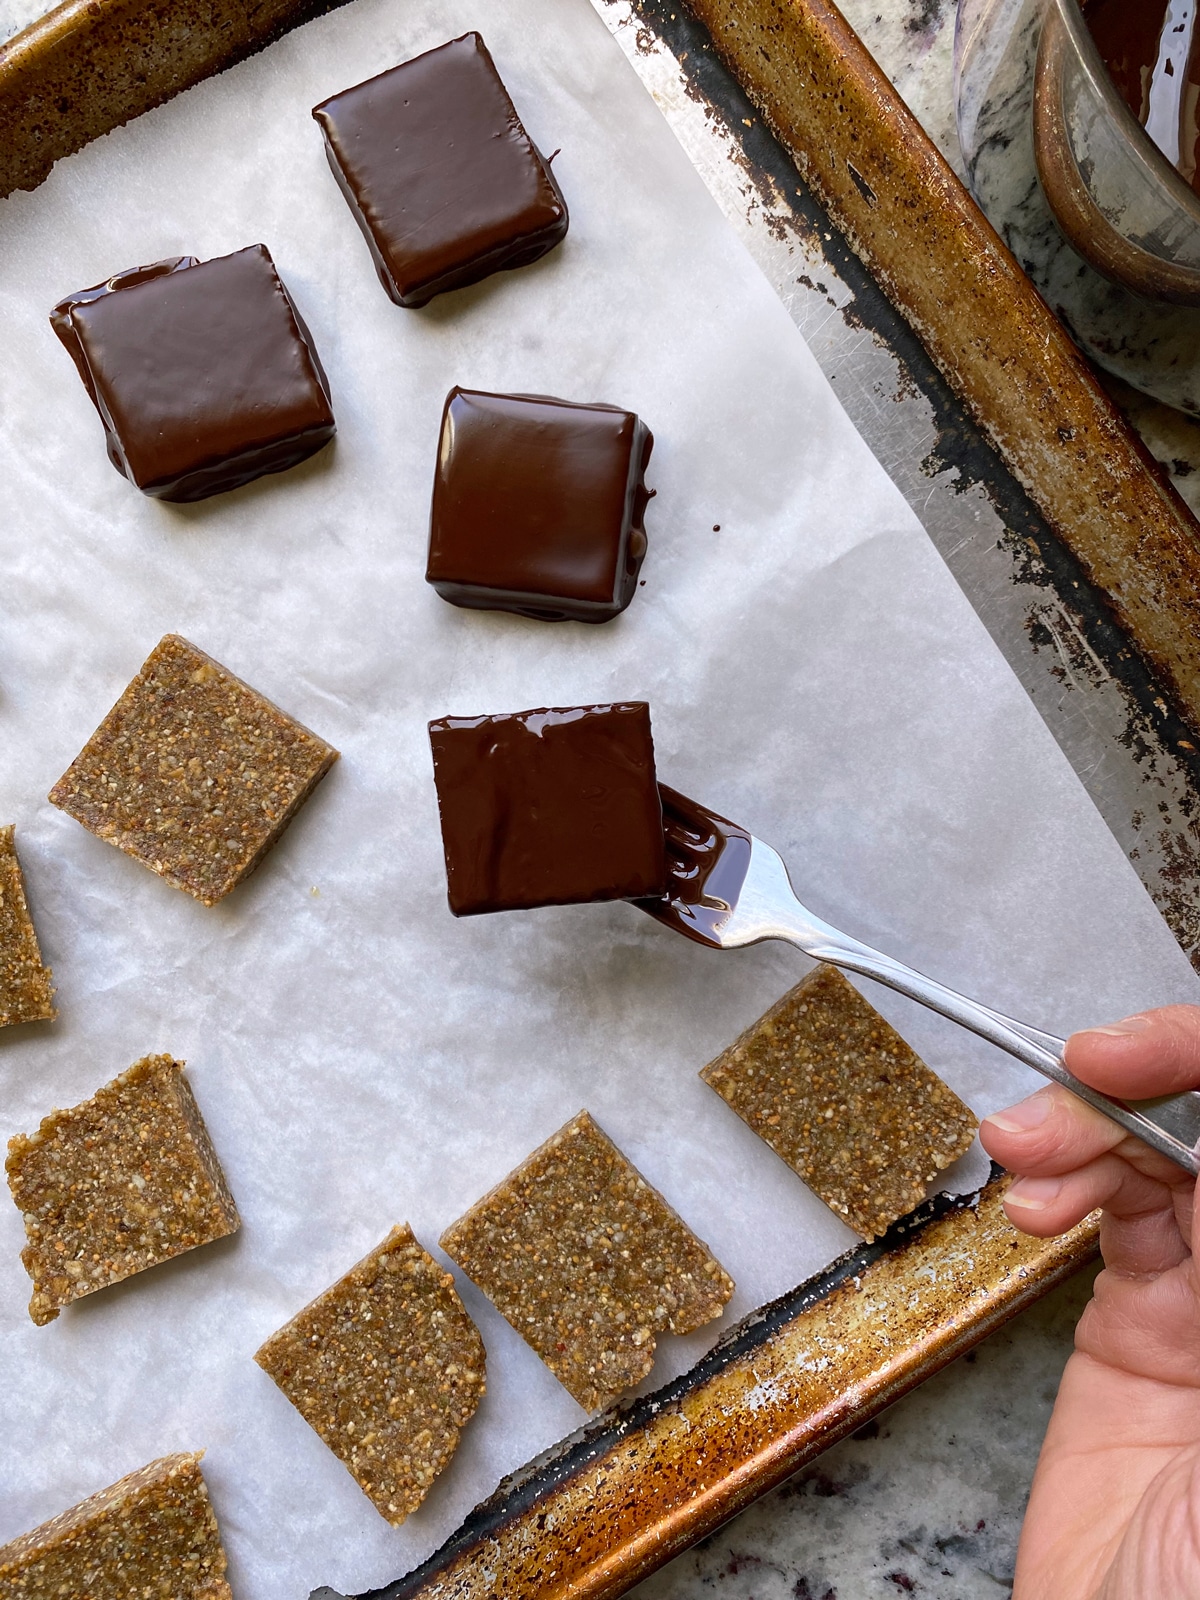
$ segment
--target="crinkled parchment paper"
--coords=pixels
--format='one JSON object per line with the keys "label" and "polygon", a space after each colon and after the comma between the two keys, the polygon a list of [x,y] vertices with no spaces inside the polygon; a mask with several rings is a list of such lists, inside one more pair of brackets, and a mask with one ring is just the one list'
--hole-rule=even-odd
{"label": "crinkled parchment paper", "polygon": [[[240,1600],[300,1600],[321,1581],[351,1592],[382,1583],[426,1555],[500,1478],[582,1421],[577,1405],[468,1283],[461,1288],[489,1348],[488,1394],[449,1471],[407,1526],[393,1532],[250,1357],[262,1339],[404,1219],[432,1249],[442,1228],[562,1122],[586,1105],[738,1279],[724,1327],[850,1247],[853,1238],[695,1075],[801,973],[804,962],[782,946],[722,955],[685,943],[624,904],[455,920],[448,915],[425,724],[430,717],[644,696],[651,704],[661,775],[779,846],[813,909],[951,983],[1055,1031],[1198,992],[1192,972],[1073,774],[912,515],[849,424],[785,312],[735,239],[587,0],[360,0],[63,162],[43,188],[0,205],[0,607],[0,821],[15,821],[38,926],[58,982],[61,1021],[0,1036],[0,1130],[29,1130],[151,1050],[183,1056],[245,1221],[241,1234],[73,1307],[45,1329],[28,1322],[18,1212],[0,1202],[0,1541],[159,1454],[202,1446]],[[128,267],[185,251],[207,258],[262,240],[270,247],[328,367],[340,429],[336,447],[297,470],[186,510],[142,498],[106,462],[99,422],[45,315],[57,297]],[[452,383],[614,402],[636,409],[656,432],[645,583],[627,614],[601,628],[454,610],[423,583],[427,506],[441,401]],[[555,160],[573,217],[566,245],[539,264],[407,313],[388,303],[326,164],[309,107],[334,92],[472,26],[481,26],[534,138]],[[49,807],[42,798],[162,633],[177,629],[339,746],[344,756],[256,878],[215,909],[198,905]],[[1032,1086],[1023,1068],[882,992],[880,1008],[980,1113]],[[656,1382],[690,1366],[718,1330],[661,1343]]]}

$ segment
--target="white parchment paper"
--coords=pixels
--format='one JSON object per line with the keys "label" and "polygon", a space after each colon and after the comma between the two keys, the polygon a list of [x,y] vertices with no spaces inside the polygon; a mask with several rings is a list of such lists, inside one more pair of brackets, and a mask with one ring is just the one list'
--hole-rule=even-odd
{"label": "white parchment paper", "polygon": [[[72,1307],[46,1329],[29,1323],[19,1214],[0,1203],[0,1542],[163,1452],[202,1447],[239,1600],[298,1600],[323,1581],[351,1593],[386,1581],[426,1555],[500,1478],[583,1420],[571,1398],[469,1283],[461,1291],[488,1344],[488,1394],[451,1468],[406,1527],[393,1532],[250,1357],[262,1340],[405,1218],[425,1244],[542,1139],[585,1105],[708,1243],[739,1282],[724,1327],[847,1249],[854,1238],[696,1077],[697,1070],[801,973],[804,963],[781,946],[725,955],[689,945],[623,904],[454,921],[447,912],[426,719],[641,696],[651,702],[660,774],[780,847],[814,910],[998,1007],[1060,1032],[1149,1004],[1199,997],[1195,978],[1094,808],[906,506],[850,426],[786,314],[732,235],[588,0],[361,0],[61,163],[43,189],[0,204],[0,606],[0,821],[14,821],[45,953],[57,973],[61,1021],[0,1035],[0,1132],[29,1130],[151,1050],[183,1056],[245,1221],[239,1235]],[[172,253],[212,257],[260,240],[268,244],[329,369],[340,432],[334,448],[300,469],[188,509],[143,499],[107,465],[99,422],[45,315],[61,294]],[[454,382],[628,405],[656,432],[645,583],[626,615],[600,628],[461,612],[423,584],[427,504],[442,397]],[[481,27],[534,138],[555,160],[573,217],[566,245],[536,266],[406,313],[387,302],[329,171],[308,108],[329,94],[473,26]],[[215,910],[193,903],[47,805],[43,797],[162,633],[179,630],[339,746],[345,755],[256,878]],[[883,991],[872,998],[981,1114],[1032,1086],[1023,1068]],[[655,1382],[688,1367],[719,1331],[661,1343]]]}

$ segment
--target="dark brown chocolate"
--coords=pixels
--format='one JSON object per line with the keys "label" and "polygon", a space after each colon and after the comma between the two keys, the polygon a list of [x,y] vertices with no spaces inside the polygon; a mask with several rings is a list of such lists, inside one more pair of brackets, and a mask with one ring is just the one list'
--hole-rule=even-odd
{"label": "dark brown chocolate", "polygon": [[[1145,127],[1149,120],[1152,95],[1176,75],[1177,63],[1186,57],[1186,83],[1179,94],[1178,170],[1200,194],[1200,30],[1195,30],[1189,43],[1185,30],[1190,21],[1173,21],[1169,0],[1085,0],[1084,15],[1114,84],[1138,121]],[[1171,21],[1174,50],[1163,52],[1164,31]],[[1176,151],[1168,150],[1168,159],[1176,161]]]}
{"label": "dark brown chocolate", "polygon": [[296,465],[328,443],[336,432],[328,384],[312,341],[264,246],[258,245],[202,264],[184,256],[122,273],[93,288],[68,296],[53,309],[50,323],[73,358],[104,425],[109,457],[115,467],[148,495],[175,502],[199,500]]}
{"label": "dark brown chocolate", "polygon": [[667,887],[664,840],[648,705],[634,702],[433,721],[429,726],[445,853],[450,910],[456,915],[658,895]]}
{"label": "dark brown chocolate", "polygon": [[749,868],[752,846],[751,836],[739,827],[664,784],[660,785],[668,875],[667,896],[639,902],[639,907],[663,923],[702,944],[720,947],[722,929],[736,907]]}
{"label": "dark brown chocolate", "polygon": [[508,611],[545,620],[607,621],[619,614],[633,598],[646,549],[644,472],[653,446],[653,436],[635,414],[606,404],[581,405],[543,396],[499,395],[454,388],[445,403],[433,494],[427,580],[446,601],[465,607]]}
{"label": "dark brown chocolate", "polygon": [[381,282],[392,300],[405,307],[420,307],[439,294],[474,283],[498,271],[525,266],[550,251],[568,232],[568,209],[549,164],[529,140],[480,34],[472,32],[328,99],[312,111],[323,132],[330,166],[370,249]]}

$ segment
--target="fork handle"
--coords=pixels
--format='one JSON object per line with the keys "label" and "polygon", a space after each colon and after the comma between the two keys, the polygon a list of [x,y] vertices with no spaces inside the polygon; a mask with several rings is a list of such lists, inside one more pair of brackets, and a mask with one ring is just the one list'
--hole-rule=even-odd
{"label": "fork handle", "polygon": [[[806,925],[802,947],[811,956],[878,981],[969,1029],[1064,1087],[1191,1174],[1200,1176],[1200,1093],[1193,1091],[1130,1103],[1110,1098],[1073,1077],[1063,1062],[1064,1041],[1008,1017],[958,993],[828,925],[819,924],[822,942],[813,942],[811,922]],[[801,940],[780,928],[779,935],[797,944]]]}

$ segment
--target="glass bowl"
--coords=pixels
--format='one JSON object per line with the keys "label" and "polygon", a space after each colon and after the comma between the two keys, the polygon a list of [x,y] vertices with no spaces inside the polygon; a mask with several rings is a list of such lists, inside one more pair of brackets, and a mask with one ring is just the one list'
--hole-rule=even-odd
{"label": "glass bowl", "polygon": [[955,101],[957,125],[969,184],[976,199],[1046,299],[1090,357],[1137,389],[1200,417],[1200,200],[1150,138],[1112,85],[1076,0],[959,0],[955,41]]}
{"label": "glass bowl", "polygon": [[1048,202],[1071,244],[1100,273],[1146,298],[1200,306],[1200,198],[1137,120],[1114,85],[1076,0],[1051,0],[1044,15],[1035,66],[1033,141],[1038,174]]}

